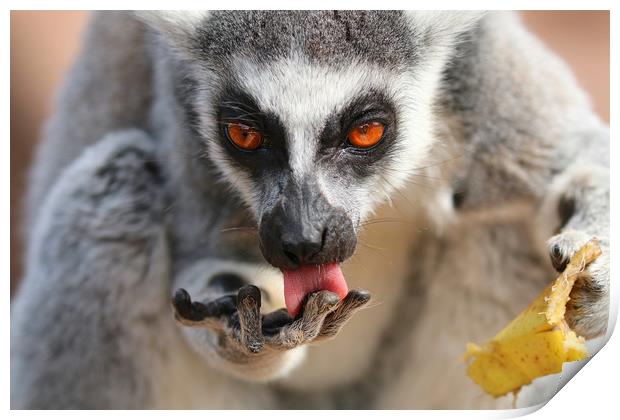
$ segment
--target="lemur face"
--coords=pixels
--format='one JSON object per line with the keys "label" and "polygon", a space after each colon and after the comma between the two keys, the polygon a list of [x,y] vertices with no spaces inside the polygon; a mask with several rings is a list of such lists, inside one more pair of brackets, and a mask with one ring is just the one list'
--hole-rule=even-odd
{"label": "lemur face", "polygon": [[206,155],[240,194],[253,212],[259,225],[261,249],[267,261],[280,268],[293,268],[309,264],[322,264],[345,261],[355,251],[357,230],[379,202],[388,199],[394,189],[401,187],[415,168],[422,165],[431,141],[430,129],[433,80],[438,75],[432,60],[420,62],[428,41],[415,34],[405,16],[398,12],[215,12],[197,32],[193,50],[198,58],[196,106],[199,130],[207,148]]}
{"label": "lemur face", "polygon": [[416,18],[401,12],[380,11],[302,12],[214,12],[182,30],[166,28],[173,44],[183,43],[185,68],[193,68],[183,82],[190,80],[192,95],[180,99],[189,107],[195,129],[204,144],[206,156],[245,201],[258,222],[262,251],[267,261],[283,269],[340,262],[351,256],[355,249],[357,231],[379,202],[386,200],[424,163],[432,143],[432,108],[436,86],[441,74],[442,48],[436,25],[416,25]]}
{"label": "lemur face", "polygon": [[298,57],[283,59],[260,69],[240,59],[235,65],[235,83],[225,89],[217,98],[217,140],[210,145],[212,154],[247,199],[257,216],[263,254],[274,266],[291,268],[300,265],[340,262],[351,256],[356,246],[356,228],[369,211],[378,194],[384,193],[387,171],[392,170],[399,148],[398,138],[399,124],[394,96],[370,66],[358,62],[347,69],[337,70],[315,66]]}

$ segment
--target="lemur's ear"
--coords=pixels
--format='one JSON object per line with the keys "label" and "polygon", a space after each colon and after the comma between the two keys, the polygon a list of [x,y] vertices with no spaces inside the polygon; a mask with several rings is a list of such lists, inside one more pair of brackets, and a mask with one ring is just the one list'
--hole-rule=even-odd
{"label": "lemur's ear", "polygon": [[187,53],[192,49],[192,45],[196,37],[197,29],[208,19],[209,11],[179,11],[155,10],[153,11],[137,11],[133,12],[136,17],[154,31],[158,33],[163,37],[170,47],[182,53]]}
{"label": "lemur's ear", "polygon": [[410,26],[415,34],[423,39],[425,43],[429,43],[439,47],[444,46],[450,46],[457,37],[475,27],[486,13],[485,11],[406,11]]}

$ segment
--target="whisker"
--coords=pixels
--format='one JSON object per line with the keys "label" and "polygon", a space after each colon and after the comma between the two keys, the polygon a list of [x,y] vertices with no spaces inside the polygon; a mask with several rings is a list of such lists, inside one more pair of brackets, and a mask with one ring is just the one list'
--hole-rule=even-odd
{"label": "whisker", "polygon": [[461,158],[470,154],[471,152],[467,151],[463,153],[435,163],[425,166],[412,168],[412,170],[422,170],[431,168],[448,163]]}
{"label": "whisker", "polygon": [[364,310],[373,308],[384,304],[384,302],[382,301],[375,301],[371,298],[370,302],[367,305],[360,307],[360,310]]}
{"label": "whisker", "polygon": [[404,219],[390,218],[384,218],[382,219],[372,219],[364,222],[358,225],[358,227],[362,227],[375,224],[382,223],[396,223],[411,224],[413,223]]}
{"label": "whisker", "polygon": [[232,228],[228,228],[220,229],[219,232],[224,233],[222,232],[241,231],[258,232],[258,229],[255,227],[230,227]]}
{"label": "whisker", "polygon": [[388,249],[380,247],[379,247],[365,243],[360,241],[359,244],[369,249],[379,251],[385,251]]}

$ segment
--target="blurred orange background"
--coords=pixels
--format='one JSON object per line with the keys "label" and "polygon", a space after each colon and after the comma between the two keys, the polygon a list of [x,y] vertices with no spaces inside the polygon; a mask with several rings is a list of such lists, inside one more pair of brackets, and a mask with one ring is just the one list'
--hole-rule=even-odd
{"label": "blurred orange background", "polygon": [[[76,11],[12,11],[11,16],[11,57],[10,64],[11,90],[10,94],[11,114],[10,118],[11,142],[10,146],[11,160],[10,198],[11,204],[11,295],[18,283],[22,272],[21,210],[27,171],[40,133],[42,123],[52,110],[52,97],[80,46],[80,37],[88,18],[88,12]],[[532,11],[522,13],[525,24],[547,44],[570,64],[581,84],[591,96],[595,110],[605,121],[609,122],[609,12],[605,11]]]}

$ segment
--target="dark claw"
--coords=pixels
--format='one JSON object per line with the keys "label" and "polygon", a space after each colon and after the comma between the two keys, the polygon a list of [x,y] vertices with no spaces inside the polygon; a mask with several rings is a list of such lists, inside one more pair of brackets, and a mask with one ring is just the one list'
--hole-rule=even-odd
{"label": "dark claw", "polygon": [[562,254],[559,245],[554,245],[550,252],[550,257],[552,264],[556,271],[563,272],[569,262],[569,258],[563,255]]}
{"label": "dark claw", "polygon": [[331,309],[336,305],[337,305],[340,299],[336,293],[325,291],[311,293],[311,294],[307,296],[313,298],[305,301],[301,315],[305,317],[307,311],[311,310],[317,315],[323,314]]}
{"label": "dark claw", "polygon": [[347,314],[351,311],[360,307],[364,305],[370,301],[371,297],[370,293],[365,290],[351,290],[343,300],[340,305],[330,316],[331,320]]}
{"label": "dark claw", "polygon": [[234,296],[225,296],[214,301],[209,302],[205,304],[198,302],[192,302],[190,295],[185,289],[178,289],[175,293],[172,302],[177,314],[181,319],[197,322],[201,321],[209,317],[218,317],[224,315],[230,314],[236,310]]}
{"label": "dark claw", "polygon": [[192,302],[192,299],[186,289],[178,289],[174,294],[172,301],[172,304],[176,312],[176,317],[185,320],[198,322],[203,320],[209,316],[209,308],[200,302]]}
{"label": "dark claw", "polygon": [[355,302],[360,305],[364,304],[370,301],[371,297],[370,291],[359,289],[357,290],[352,290],[348,293],[346,298],[345,299],[349,298],[352,302]]}
{"label": "dark claw", "polygon": [[177,313],[181,318],[188,319],[192,319],[192,303],[191,298],[189,294],[186,290],[181,288],[176,291],[173,297],[172,303]]}
{"label": "dark claw", "polygon": [[335,310],[326,317],[319,336],[327,338],[335,336],[343,325],[351,318],[355,311],[369,302],[371,298],[371,296],[369,292],[365,290],[351,290]]}
{"label": "dark claw", "polygon": [[[339,297],[335,293],[323,290],[309,294],[304,304],[301,314],[278,329],[272,329],[276,334],[270,334],[265,336],[272,347],[280,349],[290,349],[306,343],[310,342],[316,338],[320,332],[324,321],[326,317],[339,304]],[[284,322],[286,319],[284,314],[271,315],[280,322]]]}
{"label": "dark claw", "polygon": [[192,302],[189,293],[183,289],[177,289],[173,298],[173,305],[176,311],[177,318],[197,322],[204,320],[209,314],[208,308],[203,304],[199,302]]}

